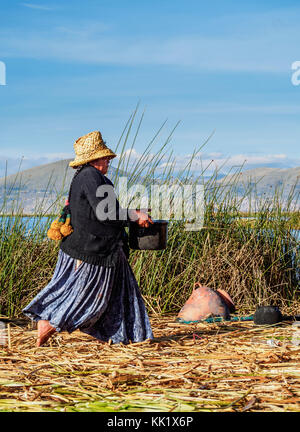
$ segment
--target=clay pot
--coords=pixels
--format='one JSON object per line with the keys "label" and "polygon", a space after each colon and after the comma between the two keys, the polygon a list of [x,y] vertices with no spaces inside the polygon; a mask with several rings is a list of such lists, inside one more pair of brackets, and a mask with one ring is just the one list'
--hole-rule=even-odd
{"label": "clay pot", "polygon": [[194,287],[193,291],[191,295],[185,304],[180,311],[177,317],[178,319],[190,322],[203,320],[211,316],[219,316],[226,320],[230,319],[230,308],[228,304],[232,304],[234,306],[229,296],[225,296],[224,292],[220,293],[206,286],[202,286],[198,283],[194,285],[200,287],[196,288]]}
{"label": "clay pot", "polygon": [[227,305],[231,313],[234,313],[235,311],[235,306],[231,298],[227,292],[221,289],[217,289],[217,291],[221,297],[222,299]]}

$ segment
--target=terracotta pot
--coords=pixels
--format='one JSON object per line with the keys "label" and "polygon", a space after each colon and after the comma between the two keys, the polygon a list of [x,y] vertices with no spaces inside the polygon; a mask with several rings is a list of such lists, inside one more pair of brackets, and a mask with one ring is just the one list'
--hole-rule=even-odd
{"label": "terracotta pot", "polygon": [[211,316],[219,316],[225,319],[230,319],[230,309],[228,305],[229,300],[225,301],[225,296],[214,290],[206,286],[202,286],[198,283],[194,285],[199,287],[195,288],[195,286],[191,295],[187,301],[178,314],[178,318],[185,321],[198,321],[203,320]]}
{"label": "terracotta pot", "polygon": [[234,313],[235,311],[235,306],[231,298],[227,292],[221,289],[217,289],[217,291],[223,300],[224,300],[228,307],[230,311],[230,312]]}

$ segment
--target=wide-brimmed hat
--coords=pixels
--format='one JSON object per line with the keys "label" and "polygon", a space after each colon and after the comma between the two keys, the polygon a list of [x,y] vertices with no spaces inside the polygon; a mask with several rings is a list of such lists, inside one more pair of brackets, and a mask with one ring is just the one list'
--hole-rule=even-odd
{"label": "wide-brimmed hat", "polygon": [[69,163],[69,167],[76,167],[90,162],[99,158],[108,157],[112,158],[116,157],[116,154],[106,146],[99,131],[94,131],[77,139],[74,144],[75,155],[76,155],[75,159]]}

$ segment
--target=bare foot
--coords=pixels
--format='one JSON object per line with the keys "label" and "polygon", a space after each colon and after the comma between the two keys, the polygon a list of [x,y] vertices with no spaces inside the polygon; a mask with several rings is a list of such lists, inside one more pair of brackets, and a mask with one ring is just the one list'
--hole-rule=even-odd
{"label": "bare foot", "polygon": [[50,325],[49,321],[45,320],[39,320],[38,323],[37,327],[38,329],[38,334],[36,346],[39,347],[43,345],[56,331],[56,329],[51,325]]}

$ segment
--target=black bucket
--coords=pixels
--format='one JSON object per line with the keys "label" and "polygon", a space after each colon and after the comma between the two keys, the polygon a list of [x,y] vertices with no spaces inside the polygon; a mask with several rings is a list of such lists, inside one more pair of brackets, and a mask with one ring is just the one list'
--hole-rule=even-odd
{"label": "black bucket", "polygon": [[131,249],[140,250],[161,250],[166,249],[167,245],[168,229],[168,221],[164,220],[154,220],[152,225],[151,223],[147,228],[138,227],[140,226],[135,222],[130,222],[129,227],[129,245]]}

